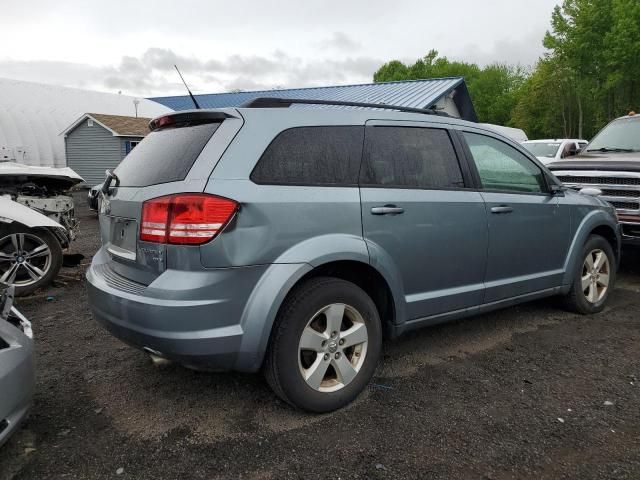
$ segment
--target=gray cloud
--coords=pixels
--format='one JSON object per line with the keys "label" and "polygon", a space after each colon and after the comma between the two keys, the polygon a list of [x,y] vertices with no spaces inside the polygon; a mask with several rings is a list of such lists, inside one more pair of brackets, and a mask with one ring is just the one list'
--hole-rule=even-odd
{"label": "gray cloud", "polygon": [[173,68],[177,63],[194,93],[217,92],[240,89],[262,89],[370,82],[377,67],[394,58],[412,62],[434,48],[447,57],[483,64],[502,62],[531,65],[543,51],[540,42],[549,24],[550,13],[559,0],[537,0],[533,2],[459,0],[455,3],[398,0],[392,5],[382,0],[328,0],[301,3],[292,0],[215,2],[208,0],[190,0],[187,7],[172,0],[112,0],[87,6],[86,0],[69,0],[64,2],[3,0],[0,28],[6,38],[20,39],[0,53],[0,76],[5,77],[143,96],[183,94],[184,88]]}
{"label": "gray cloud", "polygon": [[42,82],[123,93],[142,96],[158,96],[184,93],[184,88],[172,66],[178,64],[192,90],[199,93],[209,93],[236,90],[266,90],[276,88],[315,86],[339,83],[358,83],[371,81],[373,73],[384,60],[361,56],[336,59],[308,59],[289,55],[278,49],[268,56],[234,54],[224,59],[209,59],[203,60],[178,54],[170,49],[153,47],[148,49],[139,56],[123,56],[117,65],[95,66],[65,62],[28,61],[0,61],[0,71],[7,77],[21,79],[31,79]]}
{"label": "gray cloud", "polygon": [[[538,32],[532,31],[524,34],[515,39],[508,39],[504,38],[498,39],[491,43],[485,43],[483,48],[477,44],[471,44],[466,46],[461,54],[456,55],[458,59],[483,65],[494,63],[504,63],[525,66],[533,66],[545,51],[542,45],[542,38]],[[449,56],[453,59],[453,54]]]}
{"label": "gray cloud", "polygon": [[321,48],[334,49],[342,52],[347,51],[356,51],[362,49],[362,44],[354,40],[349,36],[343,32],[334,32],[330,37],[323,40],[318,43]]}
{"label": "gray cloud", "polygon": [[140,59],[141,62],[150,68],[162,71],[174,71],[174,65],[178,65],[181,70],[186,71],[192,71],[201,69],[203,64],[195,58],[179,55],[169,49],[163,48],[148,48],[143,54]]}

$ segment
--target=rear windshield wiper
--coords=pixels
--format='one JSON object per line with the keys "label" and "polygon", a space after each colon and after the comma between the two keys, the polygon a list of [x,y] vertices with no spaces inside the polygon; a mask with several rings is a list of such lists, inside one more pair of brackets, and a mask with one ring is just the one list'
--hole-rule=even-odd
{"label": "rear windshield wiper", "polygon": [[594,149],[587,149],[587,151],[612,152],[633,152],[636,150],[627,148],[607,147],[600,147],[602,148]]}

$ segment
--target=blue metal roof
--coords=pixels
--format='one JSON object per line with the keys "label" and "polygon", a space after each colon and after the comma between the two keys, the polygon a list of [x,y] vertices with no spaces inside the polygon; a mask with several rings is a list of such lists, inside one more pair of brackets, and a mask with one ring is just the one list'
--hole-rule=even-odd
{"label": "blue metal roof", "polygon": [[[453,99],[464,120],[478,121],[465,83],[462,77],[444,78],[351,85],[274,90],[195,95],[197,101],[202,108],[214,108],[237,107],[250,100],[261,97],[273,97],[345,101],[369,103],[380,103],[417,108],[430,108],[446,95],[455,91]],[[155,97],[150,99],[175,110],[186,110],[195,108],[189,95],[179,96]]]}

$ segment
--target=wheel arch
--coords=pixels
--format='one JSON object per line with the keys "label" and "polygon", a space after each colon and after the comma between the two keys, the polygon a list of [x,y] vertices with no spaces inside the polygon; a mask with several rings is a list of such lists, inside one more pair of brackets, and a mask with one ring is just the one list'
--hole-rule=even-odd
{"label": "wheel arch", "polygon": [[361,261],[347,260],[338,260],[325,263],[315,267],[307,273],[295,284],[293,288],[303,282],[311,278],[323,276],[335,277],[355,284],[368,294],[373,301],[377,308],[385,335],[389,336],[393,334],[393,328],[396,318],[396,302],[390,287],[383,275],[377,270],[369,264]]}
{"label": "wheel arch", "polygon": [[616,230],[612,227],[608,225],[599,225],[591,230],[590,235],[596,234],[605,238],[610,245],[614,253],[616,265],[618,264],[621,254],[621,248],[620,243],[616,234]]}
{"label": "wheel arch", "polygon": [[573,281],[572,277],[576,263],[581,261],[580,256],[582,248],[589,236],[595,234],[603,236],[611,245],[616,257],[616,267],[619,263],[621,250],[621,244],[619,227],[607,213],[601,210],[594,210],[584,217],[576,230],[565,261],[563,284],[565,287],[569,287]]}
{"label": "wheel arch", "polygon": [[351,255],[346,258],[336,259],[317,264],[274,264],[269,267],[254,290],[243,313],[242,323],[244,334],[241,350],[243,354],[239,357],[235,368],[242,371],[255,371],[261,368],[277,316],[284,302],[293,289],[308,279],[320,276],[331,276],[352,282],[360,287],[371,297],[379,311],[384,335],[391,336],[395,335],[394,323],[397,317],[397,300],[386,278],[363,258],[354,259]]}

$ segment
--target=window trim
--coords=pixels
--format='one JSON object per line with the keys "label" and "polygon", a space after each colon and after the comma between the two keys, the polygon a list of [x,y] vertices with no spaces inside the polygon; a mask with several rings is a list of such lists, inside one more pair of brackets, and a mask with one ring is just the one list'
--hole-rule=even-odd
{"label": "window trim", "polygon": [[[547,197],[552,195],[549,183],[549,179],[545,169],[538,165],[537,161],[533,160],[528,152],[524,152],[520,149],[496,136],[490,134],[490,132],[481,132],[468,129],[461,129],[456,131],[462,143],[464,152],[473,175],[476,189],[481,192],[536,196],[543,196]],[[544,190],[541,192],[524,192],[507,189],[495,189],[485,188],[482,183],[478,169],[469,146],[463,133],[474,134],[494,139],[512,148],[523,155],[528,161],[540,171],[543,177],[544,185]]]}
{"label": "window trim", "polygon": [[[360,165],[360,171],[358,184],[360,188],[401,189],[412,190],[437,191],[473,191],[475,186],[472,176],[459,140],[452,129],[438,124],[434,124],[426,123],[425,125],[405,124],[401,122],[395,122],[393,123],[376,123],[372,125],[366,125],[364,135],[363,142],[362,157]],[[377,127],[408,128],[439,130],[444,130],[447,134],[451,142],[461,174],[464,183],[464,187],[447,186],[449,187],[434,187],[410,186],[398,184],[385,184],[387,185],[365,183],[361,182],[362,168],[365,162],[365,149],[368,129]]]}
{"label": "window trim", "polygon": [[358,182],[354,183],[313,183],[293,182],[259,181],[254,178],[254,174],[266,152],[276,140],[279,136],[288,131],[305,128],[350,127],[358,127],[363,129],[362,140],[358,170],[358,179],[359,179],[363,158],[365,133],[363,124],[317,124],[315,125],[302,125],[286,128],[278,131],[260,154],[258,159],[252,169],[249,175],[249,181],[257,185],[266,186],[314,187],[345,188],[356,188],[359,186]]}

